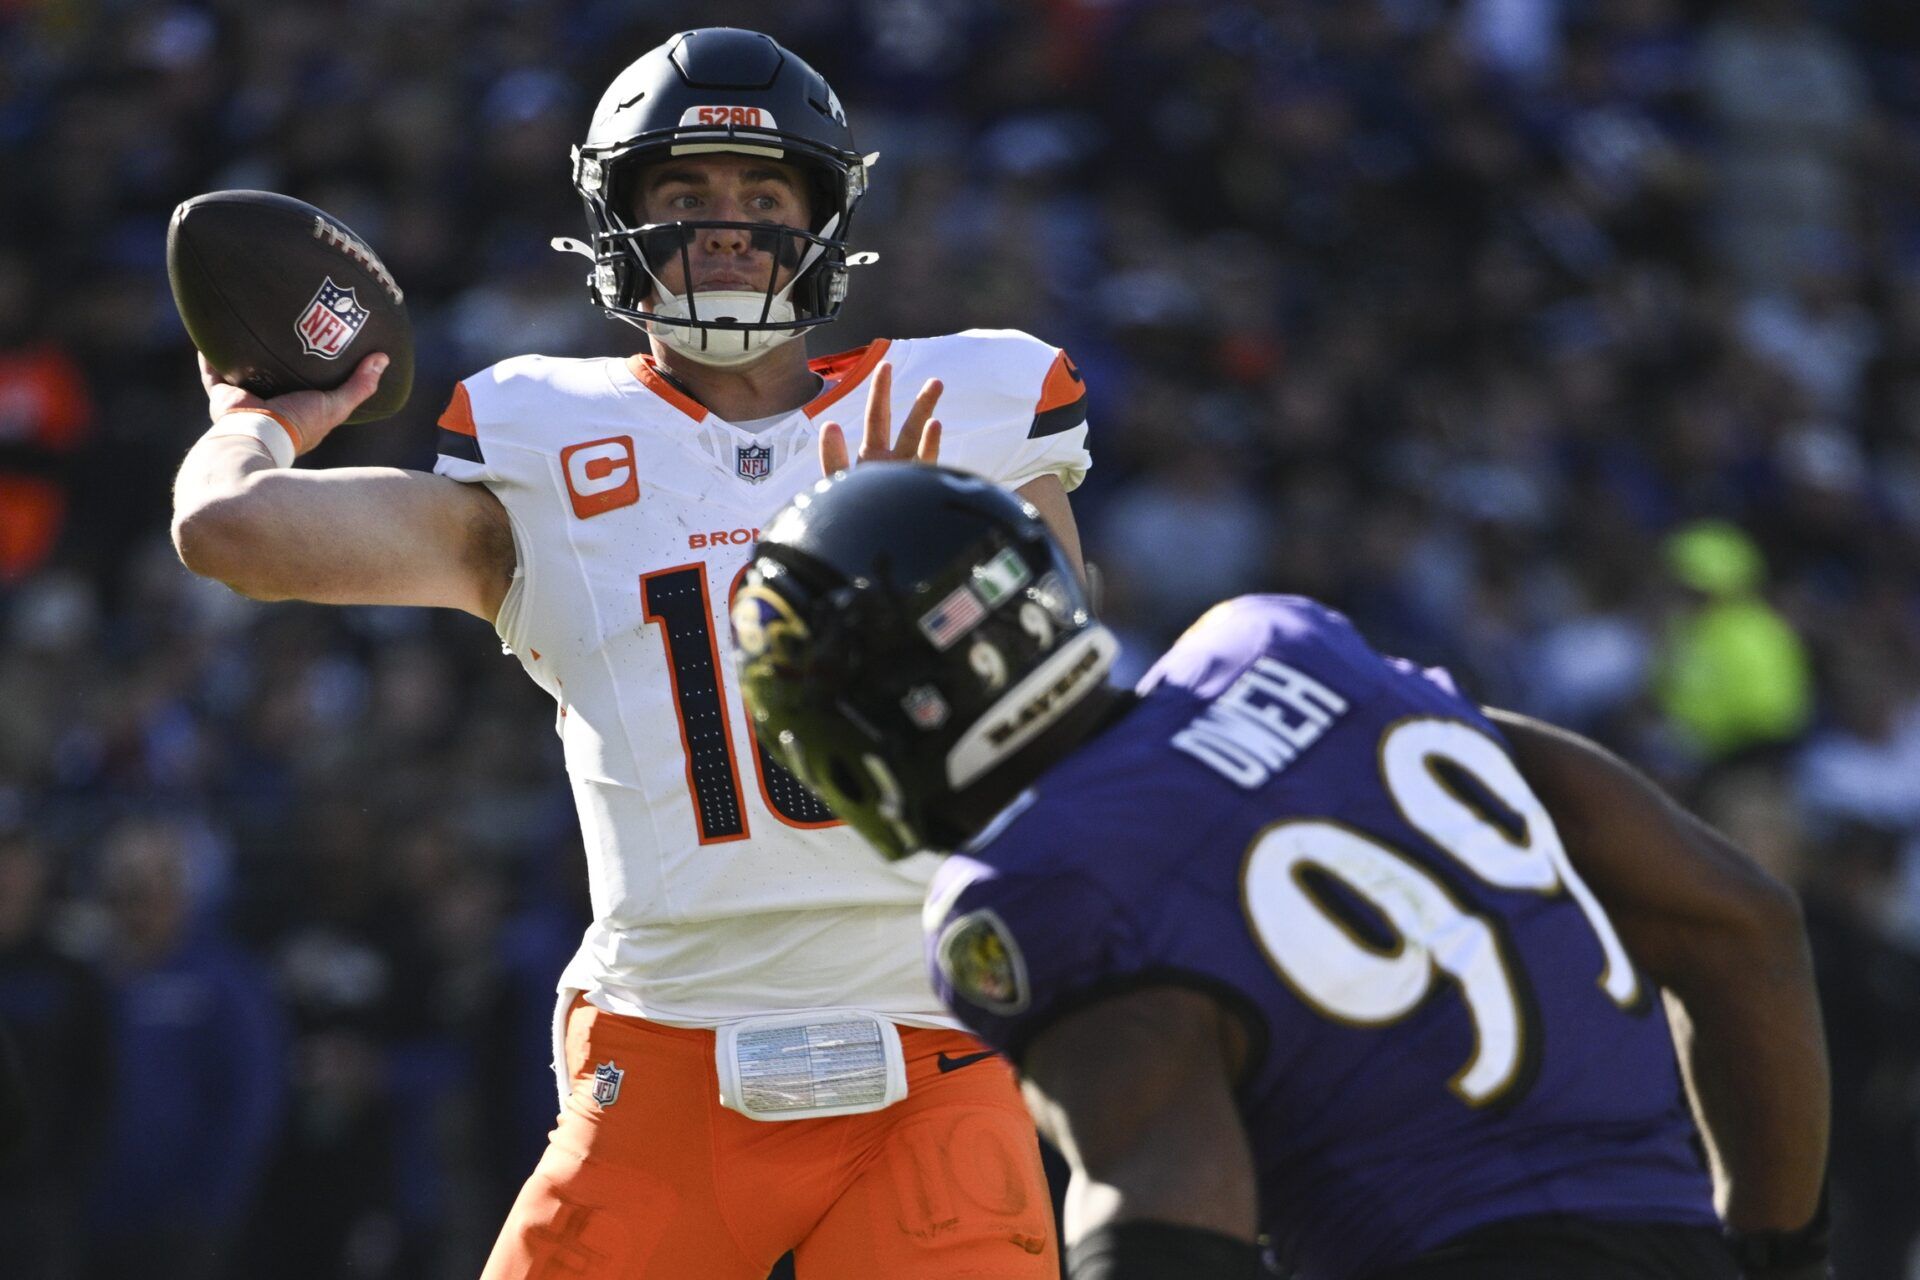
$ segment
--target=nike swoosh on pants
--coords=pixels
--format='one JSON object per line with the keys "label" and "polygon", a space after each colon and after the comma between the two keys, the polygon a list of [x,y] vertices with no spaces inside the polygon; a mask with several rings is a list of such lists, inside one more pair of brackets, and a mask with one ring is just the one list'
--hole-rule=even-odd
{"label": "nike swoosh on pants", "polygon": [[937,1064],[939,1071],[943,1073],[959,1069],[993,1056],[995,1051],[990,1050],[976,1053],[954,1057],[942,1052],[938,1055]]}

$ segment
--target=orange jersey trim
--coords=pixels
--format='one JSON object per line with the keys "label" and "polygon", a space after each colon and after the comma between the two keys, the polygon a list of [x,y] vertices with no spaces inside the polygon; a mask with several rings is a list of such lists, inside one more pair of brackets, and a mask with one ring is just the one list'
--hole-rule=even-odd
{"label": "orange jersey trim", "polygon": [[[810,419],[816,417],[857,387],[878,365],[890,345],[890,339],[878,339],[864,347],[823,357],[809,362],[808,367],[828,383],[820,395],[806,405],[803,410]],[[651,355],[637,354],[628,360],[629,368],[642,384],[695,422],[703,421],[708,415],[707,408],[677,388],[660,374]]]}
{"label": "orange jersey trim", "polygon": [[469,391],[464,382],[456,384],[449,402],[438,419],[438,427],[465,436],[477,438],[477,428],[474,420]]}
{"label": "orange jersey trim", "polygon": [[1035,407],[1035,413],[1040,414],[1075,402],[1085,395],[1084,380],[1066,352],[1062,350],[1058,352],[1044,380],[1039,399]]}
{"label": "orange jersey trim", "polygon": [[881,338],[863,347],[809,361],[809,368],[829,383],[821,394],[803,408],[810,419],[818,416],[845,396],[869,376],[882,360],[891,343],[890,339]]}
{"label": "orange jersey trim", "polygon": [[708,414],[707,409],[698,402],[675,387],[659,373],[651,356],[643,354],[636,354],[628,360],[628,367],[637,379],[648,389],[695,422],[703,421]]}

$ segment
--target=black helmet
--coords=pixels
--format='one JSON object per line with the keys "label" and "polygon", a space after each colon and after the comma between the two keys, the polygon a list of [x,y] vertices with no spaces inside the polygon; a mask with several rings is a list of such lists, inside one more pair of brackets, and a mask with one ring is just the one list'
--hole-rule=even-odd
{"label": "black helmet", "polygon": [[[595,110],[586,141],[573,149],[573,181],[585,203],[592,243],[556,238],[554,247],[584,254],[595,261],[588,283],[595,304],[693,356],[721,364],[749,360],[807,327],[835,319],[846,293],[846,269],[875,255],[848,255],[845,236],[875,158],[857,152],[840,101],[822,76],[771,38],[756,32],[722,27],[681,32],[643,56],[614,78]],[[797,165],[808,177],[812,226],[772,234],[763,224],[706,221],[632,225],[629,220],[636,173],[644,166],[669,156],[713,152],[761,154]],[[681,299],[665,290],[654,269],[684,252],[693,229],[735,226],[766,238],[778,261],[798,268],[787,288],[754,293]],[[648,309],[649,292],[665,297]]]}
{"label": "black helmet", "polygon": [[959,846],[1094,726],[1120,694],[1104,685],[1118,642],[1093,617],[1076,573],[1032,507],[986,480],[950,468],[873,462],[821,481],[773,516],[731,612],[746,700],[755,731],[772,753],[888,857]]}

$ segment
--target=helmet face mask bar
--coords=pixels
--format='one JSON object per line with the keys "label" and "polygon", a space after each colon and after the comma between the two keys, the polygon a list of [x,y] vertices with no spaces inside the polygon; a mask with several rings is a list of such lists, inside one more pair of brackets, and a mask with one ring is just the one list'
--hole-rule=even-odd
{"label": "helmet face mask bar", "polygon": [[[791,297],[798,282],[830,253],[844,257],[844,245],[830,237],[839,216],[835,214],[819,234],[779,224],[730,221],[682,221],[648,224],[610,231],[597,238],[602,251],[595,259],[596,284],[602,296],[612,295],[617,301],[603,307],[678,348],[717,364],[744,362],[807,328],[832,321],[846,292],[844,260],[820,269],[829,304],[823,314],[800,318]],[[675,293],[661,277],[670,263],[677,261],[683,283],[694,280],[691,245],[699,234],[732,231],[747,233],[749,247],[742,256],[749,271],[757,273],[764,258],[768,278],[764,289],[690,289]]]}
{"label": "helmet face mask bar", "polygon": [[[847,293],[847,268],[875,260],[877,255],[850,252],[844,237],[874,159],[855,150],[838,100],[818,73],[769,38],[753,32],[719,28],[682,33],[642,57],[614,80],[597,108],[587,141],[573,150],[573,182],[586,207],[592,243],[556,238],[553,247],[590,257],[589,293],[598,307],[698,361],[722,365],[749,362],[808,328],[834,320]],[[641,171],[669,159],[719,153],[777,159],[802,171],[810,206],[809,226],[698,220],[636,224],[633,196]],[[745,230],[754,236],[753,254],[768,252],[761,242],[771,238],[773,265],[765,289],[671,291],[661,282],[660,269],[677,250],[685,281],[691,281],[690,242],[701,231]],[[789,279],[779,283],[780,266],[791,267]]]}

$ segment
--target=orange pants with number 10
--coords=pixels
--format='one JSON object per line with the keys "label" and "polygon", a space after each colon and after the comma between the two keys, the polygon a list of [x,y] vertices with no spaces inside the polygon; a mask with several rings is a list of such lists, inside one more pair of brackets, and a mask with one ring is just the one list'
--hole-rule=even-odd
{"label": "orange pants with number 10", "polygon": [[[1007,1064],[963,1032],[901,1027],[909,1078],[909,1095],[886,1110],[856,1115],[781,1122],[756,1121],[719,1106],[712,1031],[664,1026],[575,1003],[567,1021],[566,1056],[572,1087],[543,1158],[523,1188],[484,1271],[484,1280],[763,1280],[780,1256],[793,1249],[798,1280],[1055,1280],[1059,1273],[1055,1226],[1033,1127]],[[623,1072],[618,1096],[604,1108],[593,1100],[595,1066],[609,1061]]]}

